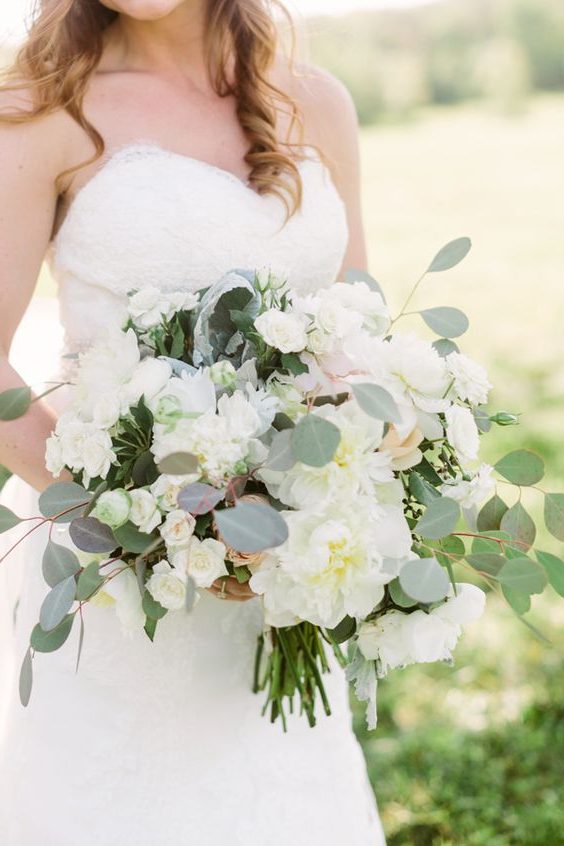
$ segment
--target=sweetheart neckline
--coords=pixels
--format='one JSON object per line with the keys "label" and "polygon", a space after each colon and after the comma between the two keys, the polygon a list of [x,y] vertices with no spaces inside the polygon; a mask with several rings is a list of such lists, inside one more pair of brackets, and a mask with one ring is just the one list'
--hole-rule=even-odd
{"label": "sweetheart neckline", "polygon": [[[139,139],[115,148],[106,155],[92,177],[77,190],[56,233],[51,240],[50,244],[54,247],[75,208],[76,203],[90,187],[94,183],[113,165],[122,157],[136,150],[143,150],[152,154],[175,158],[188,164],[205,170],[227,179],[260,201],[275,198],[273,194],[260,194],[251,187],[248,179],[244,180],[231,171],[202,159],[172,150],[152,141]],[[307,162],[317,163],[324,171],[338,201],[346,213],[345,203],[336,185],[331,172],[329,168],[319,155],[314,146],[305,144],[304,147],[309,147],[315,151],[315,157],[309,156],[294,160],[300,172],[303,165]]]}

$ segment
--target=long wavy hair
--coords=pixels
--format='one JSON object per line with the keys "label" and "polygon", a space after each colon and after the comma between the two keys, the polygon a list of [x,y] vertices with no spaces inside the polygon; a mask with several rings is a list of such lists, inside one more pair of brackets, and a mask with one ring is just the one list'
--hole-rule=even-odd
{"label": "long wavy hair", "polygon": [[[206,15],[206,60],[211,83],[218,96],[235,96],[237,118],[250,144],[244,159],[250,167],[249,181],[258,193],[272,193],[281,196],[289,217],[300,207],[302,199],[301,176],[291,149],[299,145],[289,142],[292,131],[297,125],[301,140],[303,131],[302,117],[295,100],[269,80],[269,72],[277,55],[279,36],[274,16],[275,9],[280,11],[290,27],[292,62],[295,46],[295,32],[290,14],[280,0],[208,0]],[[95,153],[90,159],[58,175],[57,186],[62,194],[65,177],[100,158],[105,150],[104,139],[84,113],[84,99],[88,84],[102,57],[104,31],[119,15],[96,0],[37,0],[27,38],[0,84],[0,90],[26,89],[31,95],[31,106],[0,113],[0,122],[24,123],[63,108],[85,131],[95,145]],[[290,117],[288,132],[285,139],[277,138],[276,119],[279,109]]]}

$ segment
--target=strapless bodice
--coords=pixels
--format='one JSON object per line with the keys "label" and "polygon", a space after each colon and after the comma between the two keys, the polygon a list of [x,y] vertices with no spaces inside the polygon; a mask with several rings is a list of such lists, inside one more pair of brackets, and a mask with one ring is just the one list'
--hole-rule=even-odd
{"label": "strapless bodice", "polygon": [[108,154],[96,174],[77,194],[49,250],[48,262],[59,289],[61,318],[66,334],[68,347],[77,348],[89,343],[110,323],[122,323],[126,292],[150,285],[171,290],[195,290],[206,287],[231,269],[269,267],[275,272],[286,275],[292,287],[305,293],[333,282],[340,270],[348,239],[346,209],[327,168],[315,151],[297,162],[303,182],[303,203],[301,209],[285,223],[285,206],[278,196],[260,195],[234,174],[206,162],[169,151],[151,143],[137,142]]}

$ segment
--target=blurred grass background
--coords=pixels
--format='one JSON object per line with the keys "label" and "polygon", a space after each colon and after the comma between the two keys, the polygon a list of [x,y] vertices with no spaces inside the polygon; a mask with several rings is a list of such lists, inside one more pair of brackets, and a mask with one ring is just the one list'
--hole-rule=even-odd
{"label": "blurred grass background", "polygon": [[[449,273],[428,277],[413,306],[454,305],[468,312],[472,327],[462,343],[463,350],[486,364],[495,387],[490,407],[522,412],[520,427],[495,430],[484,444],[484,457],[492,463],[509,449],[524,445],[541,453],[549,464],[545,490],[564,490],[564,4],[559,0],[446,0],[402,11],[358,12],[339,18],[320,17],[308,22],[311,58],[341,77],[354,95],[362,125],[363,201],[370,270],[383,286],[393,311],[397,311],[412,284],[443,242],[468,234],[475,246],[463,264]],[[528,617],[551,641],[550,645],[536,638],[505,605],[492,596],[484,619],[472,627],[458,649],[455,667],[427,665],[395,672],[380,685],[378,731],[369,735],[363,727],[362,709],[355,708],[355,726],[364,748],[390,846],[557,846],[564,843],[564,725],[563,602],[550,592],[536,601]],[[543,533],[537,545],[563,556],[562,545]],[[534,492],[525,498],[540,525],[542,497]],[[55,293],[46,271],[37,286],[40,295]]]}

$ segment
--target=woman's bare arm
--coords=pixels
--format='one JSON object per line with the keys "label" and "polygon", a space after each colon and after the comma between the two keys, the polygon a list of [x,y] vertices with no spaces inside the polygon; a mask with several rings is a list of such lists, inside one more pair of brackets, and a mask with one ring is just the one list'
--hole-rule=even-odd
{"label": "woman's bare arm", "polygon": [[[8,361],[11,342],[33,293],[52,230],[57,202],[56,177],[66,166],[65,133],[66,117],[53,115],[37,121],[16,125],[0,124],[0,391],[24,385],[23,381]],[[44,401],[35,401],[23,418],[8,422],[0,420],[0,463],[41,491],[53,480],[44,464],[45,441],[54,426],[55,416]],[[22,104],[22,95],[2,93],[0,101],[0,110],[11,110],[16,103]],[[33,353],[40,358],[42,353],[39,343]]]}

